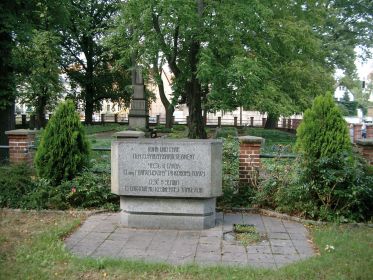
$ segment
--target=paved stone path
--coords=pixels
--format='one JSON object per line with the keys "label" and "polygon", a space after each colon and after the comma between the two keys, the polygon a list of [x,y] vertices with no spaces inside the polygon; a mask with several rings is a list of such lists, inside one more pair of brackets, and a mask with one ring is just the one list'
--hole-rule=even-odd
{"label": "paved stone path", "polygon": [[[122,258],[176,264],[196,263],[202,265],[228,265],[249,266],[271,268],[277,268],[290,263],[302,260],[315,255],[312,245],[308,240],[308,231],[302,224],[256,214],[236,213],[217,213],[217,226],[211,229],[199,231],[173,230],[152,230],[124,228],[119,224],[119,213],[106,213],[89,217],[80,228],[64,241],[66,245],[75,255],[81,256]],[[239,241],[232,239],[229,234],[233,229],[233,224],[253,224],[260,234],[268,238],[254,245],[245,246]]]}

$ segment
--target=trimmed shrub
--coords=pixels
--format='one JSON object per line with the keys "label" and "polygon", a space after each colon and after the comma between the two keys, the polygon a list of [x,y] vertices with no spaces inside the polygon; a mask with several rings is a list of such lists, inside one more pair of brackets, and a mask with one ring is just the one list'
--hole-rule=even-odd
{"label": "trimmed shrub", "polygon": [[222,183],[222,188],[223,196],[218,198],[218,205],[221,207],[226,208],[242,206],[247,206],[250,202],[253,195],[253,189],[248,186],[240,185],[239,180],[239,142],[237,138],[229,135],[223,141],[223,152],[222,159],[223,157]]}
{"label": "trimmed shrub", "polygon": [[89,171],[83,171],[83,172],[70,181],[63,181],[59,186],[52,186],[49,180],[41,178],[32,183],[33,187],[31,191],[23,196],[19,203],[21,208],[32,209],[58,209],[63,210],[71,208],[103,208],[113,210],[119,210],[119,197],[111,193],[110,184],[110,175],[106,173],[96,174]]}
{"label": "trimmed shrub", "polygon": [[33,188],[32,179],[31,181],[32,172],[31,168],[25,164],[20,165],[0,166],[0,207],[18,208],[20,206],[20,202],[25,194],[29,193]]}
{"label": "trimmed shrub", "polygon": [[53,184],[58,185],[64,180],[71,180],[77,174],[89,165],[89,154],[90,148],[83,128],[73,102],[69,100],[60,104],[50,120],[42,135],[40,144],[35,157],[35,164],[37,173],[39,177],[49,179]]}
{"label": "trimmed shrub", "polygon": [[[331,95],[327,94],[316,98],[311,109],[307,110],[304,115],[304,119],[298,129],[296,147],[300,153],[300,168],[298,185],[300,185],[307,203],[312,202],[312,215],[318,218],[329,220],[337,219],[343,221],[347,219],[354,220],[363,220],[370,217],[372,209],[371,200],[373,197],[373,180],[367,173],[366,163],[362,160],[360,156],[353,152],[349,137],[347,125],[338,108],[335,104]],[[286,198],[287,191],[286,190],[279,194],[280,200],[285,204],[289,202]]]}
{"label": "trimmed shrub", "polygon": [[327,94],[324,96],[319,96],[315,99],[311,109],[306,110],[303,120],[297,130],[297,134],[296,149],[303,155],[306,160],[310,163],[323,157],[330,157],[343,152],[351,151],[351,145],[347,126],[346,122],[343,118],[341,112],[335,104],[331,94]]}

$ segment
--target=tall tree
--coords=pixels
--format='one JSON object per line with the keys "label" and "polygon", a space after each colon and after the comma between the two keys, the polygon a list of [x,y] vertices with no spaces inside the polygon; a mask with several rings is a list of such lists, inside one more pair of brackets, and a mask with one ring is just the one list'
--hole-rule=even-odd
{"label": "tall tree", "polygon": [[23,103],[34,107],[37,118],[37,128],[45,127],[46,121],[45,117],[46,109],[52,110],[61,94],[62,90],[62,85],[59,76],[61,72],[59,68],[60,54],[60,50],[58,46],[59,42],[59,38],[50,31],[35,30],[32,35],[32,38],[28,45],[22,44],[19,45],[16,52],[19,60],[18,67],[22,66],[23,70],[18,76],[17,83],[18,99]]}
{"label": "tall tree", "polygon": [[112,26],[114,21],[114,17],[117,13],[119,0],[70,0],[68,3],[69,21],[67,28],[61,31],[63,35],[63,55],[64,59],[63,64],[65,70],[72,83],[79,85],[81,89],[76,98],[83,101],[85,108],[85,122],[89,124],[92,123],[92,116],[95,110],[100,107],[100,101],[104,99],[109,99],[113,101],[122,102],[128,104],[131,93],[127,86],[130,84],[130,74],[122,69],[113,67],[115,58],[103,44],[103,38]]}
{"label": "tall tree", "polygon": [[[333,84],[332,74],[336,66],[351,66],[350,62],[343,60],[359,42],[366,43],[370,36],[363,37],[362,30],[368,26],[368,2],[363,0],[366,5],[354,5],[353,1],[275,1],[222,1],[206,0],[170,1],[129,1],[124,4],[121,23],[134,33],[132,47],[140,50],[140,61],[144,61],[148,53],[157,50],[165,57],[174,76],[173,93],[180,103],[186,103],[189,109],[191,138],[205,138],[202,110],[233,110],[242,104],[245,108],[268,112],[269,124],[275,124],[279,116],[301,112],[308,107],[315,96],[331,89]],[[350,34],[348,38],[341,43],[333,36],[356,29],[361,31]],[[358,24],[360,14],[364,20],[364,28]],[[343,43],[348,43],[348,47],[342,49]],[[349,20],[350,15],[356,20]],[[336,46],[340,47],[337,55]],[[341,27],[345,28],[342,33]]]}
{"label": "tall tree", "polygon": [[[27,33],[30,29],[32,21],[32,11],[35,3],[32,1],[19,1],[5,0],[0,2],[1,17],[0,18],[0,145],[7,145],[8,141],[4,131],[14,129],[15,125],[15,117],[14,112],[16,94],[15,93],[15,69],[13,59],[12,52],[16,44],[16,40],[24,33]],[[2,149],[0,149],[0,157],[3,158],[8,154]]]}
{"label": "tall tree", "polygon": [[17,71],[17,97],[21,102],[34,108],[36,116],[36,128],[44,127],[46,123],[45,115],[47,107],[52,110],[58,99],[62,91],[62,85],[59,78],[61,71],[59,67],[61,54],[58,29],[63,27],[66,21],[66,16],[65,1],[47,0],[39,0],[35,2],[35,6],[32,12],[33,17],[32,22],[32,30],[23,38],[19,38],[14,54]]}

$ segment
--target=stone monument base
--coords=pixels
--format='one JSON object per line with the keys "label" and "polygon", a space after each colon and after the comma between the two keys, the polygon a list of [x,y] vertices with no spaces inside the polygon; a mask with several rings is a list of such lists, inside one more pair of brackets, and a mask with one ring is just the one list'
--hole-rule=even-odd
{"label": "stone monument base", "polygon": [[134,228],[170,229],[185,230],[200,230],[215,227],[215,212],[216,198],[174,198],[152,197],[120,196],[121,218],[121,222],[123,226]]}
{"label": "stone monument base", "polygon": [[129,127],[132,128],[137,128],[144,129],[148,128],[148,116],[131,116],[130,114],[129,119]]}

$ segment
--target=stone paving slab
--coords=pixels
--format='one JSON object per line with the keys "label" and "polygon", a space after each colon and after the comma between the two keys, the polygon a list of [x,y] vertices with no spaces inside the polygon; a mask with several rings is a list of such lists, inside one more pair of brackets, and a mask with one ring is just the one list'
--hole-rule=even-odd
{"label": "stone paving slab", "polygon": [[[76,256],[98,258],[102,257],[119,258],[152,262],[163,262],[178,265],[194,263],[200,265],[224,265],[244,267],[248,266],[275,269],[291,263],[303,260],[316,255],[309,241],[307,229],[300,223],[265,216],[258,214],[234,213],[217,213],[216,227],[210,229],[197,231],[185,230],[162,230],[134,229],[121,226],[119,213],[104,213],[88,217],[82,226],[65,240],[65,246]],[[246,246],[239,241],[234,240],[230,234],[233,230],[233,224],[247,224],[254,225],[263,238],[260,242]]]}

